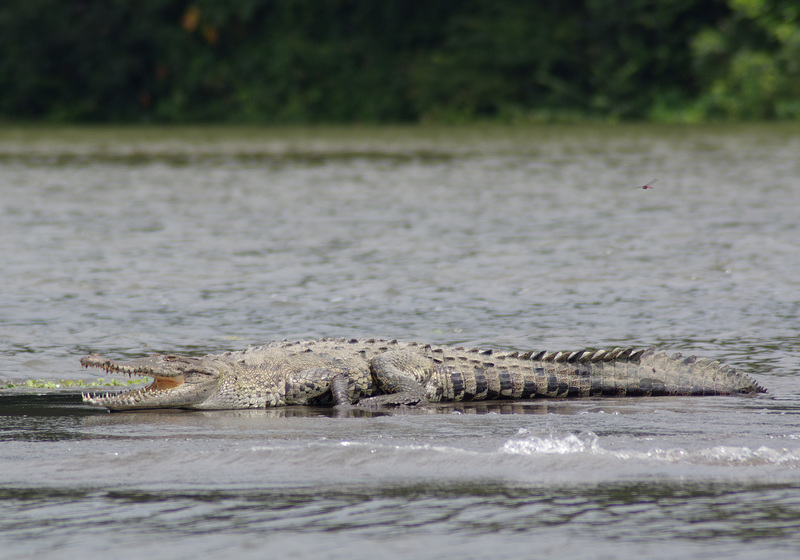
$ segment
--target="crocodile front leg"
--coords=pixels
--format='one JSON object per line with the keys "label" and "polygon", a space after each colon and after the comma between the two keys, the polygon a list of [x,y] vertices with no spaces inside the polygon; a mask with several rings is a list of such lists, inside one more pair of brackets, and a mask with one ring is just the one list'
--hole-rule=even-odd
{"label": "crocodile front leg", "polygon": [[348,393],[348,377],[347,373],[323,367],[306,369],[291,375],[286,382],[286,405],[304,405],[315,399],[323,397],[329,392],[336,405],[347,405],[352,403]]}
{"label": "crocodile front leg", "polygon": [[387,405],[413,405],[427,403],[424,386],[433,374],[433,364],[431,360],[414,352],[402,350],[381,353],[370,360],[370,369],[374,380],[382,395],[360,400],[358,405],[364,407],[375,407]]}

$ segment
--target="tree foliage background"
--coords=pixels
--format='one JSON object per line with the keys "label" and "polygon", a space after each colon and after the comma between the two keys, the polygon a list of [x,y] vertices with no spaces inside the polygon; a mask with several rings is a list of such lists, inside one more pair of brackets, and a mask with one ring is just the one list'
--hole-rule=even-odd
{"label": "tree foliage background", "polygon": [[4,0],[0,6],[0,119],[17,121],[84,122],[254,122],[265,123],[470,121],[478,119],[534,121],[582,119],[680,121],[715,119],[800,119],[800,2],[791,0],[339,0]]}

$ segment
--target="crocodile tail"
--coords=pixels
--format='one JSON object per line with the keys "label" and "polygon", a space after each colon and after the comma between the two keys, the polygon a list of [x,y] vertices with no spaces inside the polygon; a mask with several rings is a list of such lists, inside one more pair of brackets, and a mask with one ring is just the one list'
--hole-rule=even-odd
{"label": "crocodile tail", "polygon": [[726,395],[765,392],[764,388],[745,375],[717,362],[691,356],[684,358],[679,352],[671,355],[653,349],[628,349],[616,348],[612,350],[588,350],[561,352],[538,352],[499,354],[480,360],[471,359],[468,363],[454,363],[445,361],[439,365],[426,390],[431,401],[549,398],[604,396],[651,396]]}

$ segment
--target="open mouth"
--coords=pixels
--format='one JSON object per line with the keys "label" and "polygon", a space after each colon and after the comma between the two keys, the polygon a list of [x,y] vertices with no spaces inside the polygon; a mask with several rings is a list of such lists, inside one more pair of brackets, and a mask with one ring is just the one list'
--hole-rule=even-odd
{"label": "open mouth", "polygon": [[184,383],[185,379],[183,375],[171,376],[165,376],[159,375],[146,368],[134,368],[116,363],[108,359],[102,358],[98,359],[95,355],[85,357],[81,360],[81,364],[87,369],[100,369],[108,373],[118,373],[126,376],[131,379],[135,376],[152,378],[154,380],[143,390],[166,390],[173,389]]}
{"label": "open mouth", "polygon": [[153,382],[143,389],[147,391],[160,391],[173,389],[183,384],[185,379],[183,376],[169,377],[153,376]]}
{"label": "open mouth", "polygon": [[103,406],[111,404],[132,404],[139,401],[147,396],[172,390],[184,384],[186,378],[182,375],[165,376],[157,374],[150,367],[135,367],[117,363],[94,353],[81,359],[81,364],[88,369],[99,369],[112,374],[121,374],[129,378],[140,377],[151,378],[152,380],[146,387],[102,394],[83,394],[83,401],[88,404]]}

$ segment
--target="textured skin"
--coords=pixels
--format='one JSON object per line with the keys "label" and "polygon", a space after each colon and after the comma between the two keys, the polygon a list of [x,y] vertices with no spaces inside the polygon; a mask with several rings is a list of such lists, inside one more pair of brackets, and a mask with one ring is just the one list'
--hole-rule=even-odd
{"label": "textured skin", "polygon": [[277,342],[240,351],[199,357],[157,354],[124,362],[116,362],[95,354],[82,358],[82,365],[112,372],[153,377],[153,383],[144,389],[104,395],[84,395],[84,403],[114,410],[153,408],[236,409],[311,404],[374,406],[454,401],[606,396],[719,395],[748,394],[766,391],[750,378],[714,361],[645,349],[586,350],[571,352],[508,352],[428,345],[385,340],[324,339],[316,341]]}

